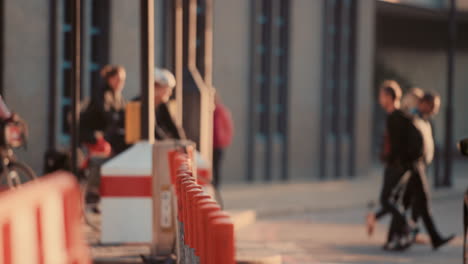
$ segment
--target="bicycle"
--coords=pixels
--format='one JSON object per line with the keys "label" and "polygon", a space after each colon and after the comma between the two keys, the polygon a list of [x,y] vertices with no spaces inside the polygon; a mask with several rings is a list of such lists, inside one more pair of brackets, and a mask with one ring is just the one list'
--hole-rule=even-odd
{"label": "bicycle", "polygon": [[1,130],[0,145],[0,182],[7,184],[10,189],[16,188],[22,184],[36,179],[38,177],[33,170],[25,163],[17,159],[14,153],[14,149],[22,147],[26,148],[27,142],[27,135],[28,131],[26,123],[20,119],[6,122],[0,125]]}

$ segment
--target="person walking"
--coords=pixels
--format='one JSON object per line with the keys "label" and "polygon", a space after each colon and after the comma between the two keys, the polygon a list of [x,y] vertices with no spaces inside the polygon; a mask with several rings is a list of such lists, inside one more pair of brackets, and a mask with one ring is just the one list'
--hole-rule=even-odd
{"label": "person walking", "polygon": [[404,167],[402,163],[401,155],[407,143],[407,137],[402,134],[402,127],[406,119],[405,115],[400,109],[400,102],[402,95],[402,90],[396,81],[385,81],[381,87],[379,93],[379,103],[387,114],[385,135],[384,136],[384,152],[382,157],[385,164],[383,184],[380,195],[380,200],[381,208],[376,212],[368,214],[367,219],[367,227],[369,235],[372,235],[375,227],[376,221],[390,212],[394,220],[391,226],[384,249],[389,250],[403,250],[410,244],[401,242],[401,237],[396,235],[409,232],[410,228],[401,209],[392,199],[393,191],[400,181],[405,171]]}
{"label": "person walking", "polygon": [[431,213],[430,202],[430,189],[426,173],[427,167],[432,161],[434,157],[435,147],[430,118],[439,112],[440,104],[440,97],[432,93],[425,93],[419,102],[414,120],[414,124],[421,133],[423,140],[423,156],[419,159],[411,164],[410,170],[412,174],[407,187],[407,192],[405,196],[406,203],[410,203],[412,212],[412,220],[415,224],[421,218],[431,239],[432,246],[434,250],[438,249],[452,240],[456,236],[452,235],[445,237],[441,236],[436,227]]}

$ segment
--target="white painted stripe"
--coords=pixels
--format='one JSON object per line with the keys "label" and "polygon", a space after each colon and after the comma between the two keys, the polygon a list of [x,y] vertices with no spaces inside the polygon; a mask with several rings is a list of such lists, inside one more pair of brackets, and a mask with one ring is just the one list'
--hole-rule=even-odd
{"label": "white painted stripe", "polygon": [[110,160],[104,164],[101,168],[101,174],[104,178],[106,175],[115,176],[128,176],[132,175],[141,176],[151,175],[152,169],[152,145],[147,142],[139,142],[133,146],[129,149]]}
{"label": "white painted stripe", "polygon": [[23,205],[15,209],[12,216],[12,228],[11,232],[12,238],[11,242],[12,250],[12,262],[15,264],[38,264],[38,252],[37,229],[35,213],[34,207],[31,205]]}
{"label": "white painted stripe", "polygon": [[62,194],[56,192],[52,193],[49,193],[42,203],[41,214],[43,240],[44,258],[46,264],[59,264],[66,263],[67,255],[65,243],[65,233],[64,216],[63,199]]}

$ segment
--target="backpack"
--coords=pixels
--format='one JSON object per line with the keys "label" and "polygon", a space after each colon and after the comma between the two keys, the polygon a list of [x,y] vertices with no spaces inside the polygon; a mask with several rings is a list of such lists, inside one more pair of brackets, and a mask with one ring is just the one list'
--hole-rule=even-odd
{"label": "backpack", "polygon": [[214,138],[213,143],[215,148],[224,148],[228,147],[231,143],[233,138],[233,124],[232,117],[230,111],[226,107],[221,104],[217,104],[214,115],[214,121],[213,134]]}
{"label": "backpack", "polygon": [[406,140],[406,144],[407,146],[402,154],[403,159],[408,162],[414,162],[420,159],[424,154],[424,141],[423,136],[421,132],[415,124],[415,118],[412,116],[404,114],[401,120],[402,124],[402,128],[406,135],[407,135]]}

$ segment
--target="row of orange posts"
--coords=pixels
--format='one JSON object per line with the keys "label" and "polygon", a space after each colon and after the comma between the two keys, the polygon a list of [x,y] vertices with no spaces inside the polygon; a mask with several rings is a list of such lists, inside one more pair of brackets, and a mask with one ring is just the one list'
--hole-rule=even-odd
{"label": "row of orange posts", "polygon": [[175,186],[177,202],[177,221],[179,226],[178,231],[178,251],[179,263],[224,264],[235,264],[235,248],[234,225],[229,215],[221,209],[220,205],[213,199],[213,197],[205,192],[203,187],[199,184],[193,175],[191,161],[187,155],[180,154],[175,157],[176,169],[176,176],[173,182]]}

